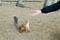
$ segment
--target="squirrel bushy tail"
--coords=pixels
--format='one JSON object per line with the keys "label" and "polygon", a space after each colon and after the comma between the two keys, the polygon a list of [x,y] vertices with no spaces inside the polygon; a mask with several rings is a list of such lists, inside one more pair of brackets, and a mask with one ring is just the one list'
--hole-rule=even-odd
{"label": "squirrel bushy tail", "polygon": [[17,29],[19,28],[18,19],[15,15],[14,17],[14,23]]}

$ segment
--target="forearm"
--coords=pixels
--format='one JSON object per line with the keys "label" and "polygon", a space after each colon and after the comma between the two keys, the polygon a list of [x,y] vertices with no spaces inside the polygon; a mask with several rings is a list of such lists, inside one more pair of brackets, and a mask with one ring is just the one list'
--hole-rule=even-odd
{"label": "forearm", "polygon": [[52,5],[45,7],[42,9],[41,10],[42,13],[47,13],[55,11],[59,9],[60,9],[60,1]]}

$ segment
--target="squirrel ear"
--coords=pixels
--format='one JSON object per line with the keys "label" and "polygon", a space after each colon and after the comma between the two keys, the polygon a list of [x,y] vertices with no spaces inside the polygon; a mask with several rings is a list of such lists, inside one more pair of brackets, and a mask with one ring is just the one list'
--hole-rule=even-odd
{"label": "squirrel ear", "polygon": [[24,22],[27,23],[25,24],[29,23],[29,20],[28,20]]}

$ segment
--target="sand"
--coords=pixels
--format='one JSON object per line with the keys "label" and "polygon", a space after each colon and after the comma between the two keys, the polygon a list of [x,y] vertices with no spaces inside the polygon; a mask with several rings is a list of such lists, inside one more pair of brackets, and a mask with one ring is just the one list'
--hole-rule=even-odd
{"label": "sand", "polygon": [[[17,7],[14,5],[17,3],[13,2],[9,3],[11,2],[5,2],[5,4],[4,2],[2,6],[0,6],[0,40],[60,40],[60,10],[55,12],[53,12],[46,14],[41,14],[34,17],[29,16],[28,14],[33,13],[31,12],[35,9],[39,9],[40,7],[40,10],[43,6],[43,2],[25,2],[26,5],[34,9],[25,8]],[[28,19],[29,19],[30,23],[30,27],[31,31],[29,32],[25,32],[19,33],[14,25],[14,21],[13,17],[16,16],[17,16],[19,20],[19,24],[21,25],[22,23]]]}

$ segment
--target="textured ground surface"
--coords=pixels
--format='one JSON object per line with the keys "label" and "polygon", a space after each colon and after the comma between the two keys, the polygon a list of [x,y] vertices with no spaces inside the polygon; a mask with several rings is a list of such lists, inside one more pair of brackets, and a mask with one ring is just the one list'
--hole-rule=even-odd
{"label": "textured ground surface", "polygon": [[[34,9],[37,9],[42,8],[43,4],[42,2],[26,2],[25,4],[28,6],[32,7],[33,8],[33,9],[17,7],[16,8],[15,3],[11,2],[13,3],[3,3],[3,6],[0,6],[0,40],[60,40],[60,11],[53,12],[50,14],[43,14],[33,17],[32,17],[27,14],[30,14],[33,10]],[[19,23],[22,24],[22,22],[28,19],[30,20],[30,24],[31,32],[25,33],[27,32],[20,33],[17,31],[14,25],[14,21],[13,18],[15,14],[19,19]]]}

